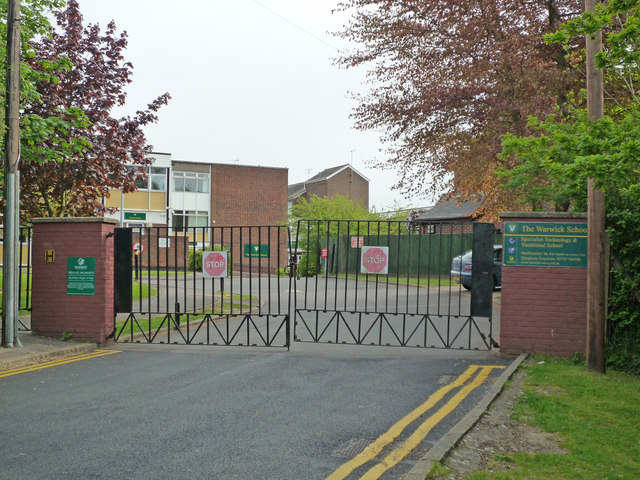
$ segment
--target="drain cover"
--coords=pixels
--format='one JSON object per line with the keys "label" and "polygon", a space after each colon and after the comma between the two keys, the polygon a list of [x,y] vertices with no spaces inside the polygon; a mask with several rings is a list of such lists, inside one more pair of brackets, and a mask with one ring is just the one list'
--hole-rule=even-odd
{"label": "drain cover", "polygon": [[375,441],[372,439],[352,439],[347,442],[332,452],[331,456],[339,458],[352,458],[360,453],[368,446]]}

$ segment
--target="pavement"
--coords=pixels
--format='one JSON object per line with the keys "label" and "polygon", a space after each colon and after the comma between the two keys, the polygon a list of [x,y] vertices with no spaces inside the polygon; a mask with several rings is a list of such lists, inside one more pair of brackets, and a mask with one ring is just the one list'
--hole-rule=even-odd
{"label": "pavement", "polygon": [[4,371],[24,366],[47,362],[70,356],[89,353],[95,350],[98,346],[92,343],[83,342],[67,341],[34,335],[28,331],[19,331],[18,338],[22,346],[18,347],[8,348],[0,347],[0,373]]}
{"label": "pavement", "polygon": [[[499,395],[508,379],[513,375],[527,355],[523,354],[514,360],[498,379],[490,390],[470,412],[444,435],[439,442],[432,447],[404,478],[408,480],[423,480],[435,463],[442,462],[449,453],[462,439],[467,432],[471,429],[487,410],[491,404]],[[90,353],[98,348],[97,344],[66,341],[38,336],[26,331],[19,331],[19,338],[22,347],[6,348],[0,348],[0,377],[2,372],[24,366],[47,362],[75,355]]]}

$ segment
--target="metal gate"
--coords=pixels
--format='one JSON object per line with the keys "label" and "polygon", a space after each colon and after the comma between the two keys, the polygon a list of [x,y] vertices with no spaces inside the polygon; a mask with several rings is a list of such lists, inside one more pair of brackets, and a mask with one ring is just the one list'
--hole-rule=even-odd
{"label": "metal gate", "polygon": [[[18,265],[18,272],[16,297],[18,305],[18,329],[22,331],[27,331],[31,330],[30,318],[31,308],[32,280],[32,249],[33,229],[30,227],[21,227],[19,230],[16,257]],[[0,262],[3,260],[4,239],[4,229],[0,227]],[[4,302],[0,302],[0,315],[4,306]],[[4,326],[0,321],[0,332]],[[2,275],[4,265],[0,270],[0,275]],[[3,295],[0,290],[0,297]]]}
{"label": "metal gate", "polygon": [[118,342],[130,342],[282,347],[289,347],[289,320],[291,279],[287,272],[288,261],[289,229],[284,226],[236,226],[230,227],[194,227],[179,229],[156,227],[137,229],[117,229],[115,234],[116,256],[116,315],[113,337]]}
{"label": "metal gate", "polygon": [[[493,335],[492,289],[494,285],[494,227],[490,224],[442,223],[423,226],[389,221],[300,220],[293,234],[284,226],[192,227],[185,230],[162,227],[116,230],[116,315],[113,335],[116,342],[130,342],[282,347],[289,347],[291,339],[302,342],[435,348],[490,349],[496,345]],[[452,260],[469,251],[473,252],[472,273],[472,282],[455,283],[451,269]],[[462,286],[471,283],[469,292]]]}
{"label": "metal gate", "polygon": [[[295,240],[299,276],[294,297],[294,340],[300,342],[427,347],[432,348],[487,349],[497,345],[493,339],[492,292],[494,284],[494,228],[492,224],[440,223],[423,226],[394,221],[301,220],[297,226]],[[452,260],[473,250],[473,280],[470,292],[454,281],[451,269]]]}

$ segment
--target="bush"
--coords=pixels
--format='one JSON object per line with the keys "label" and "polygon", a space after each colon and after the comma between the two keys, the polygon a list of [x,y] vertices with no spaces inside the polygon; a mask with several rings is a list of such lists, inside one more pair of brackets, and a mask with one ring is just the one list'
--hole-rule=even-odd
{"label": "bush", "polygon": [[299,276],[304,277],[308,277],[315,276],[319,269],[319,267],[317,264],[317,255],[313,252],[308,253],[304,253],[301,258],[300,262],[298,265],[298,272]]}
{"label": "bush", "polygon": [[203,252],[210,251],[225,251],[226,249],[219,244],[214,244],[212,247],[211,245],[201,250],[195,248],[189,250],[188,266],[188,270],[192,272],[201,272],[203,266],[202,264]]}

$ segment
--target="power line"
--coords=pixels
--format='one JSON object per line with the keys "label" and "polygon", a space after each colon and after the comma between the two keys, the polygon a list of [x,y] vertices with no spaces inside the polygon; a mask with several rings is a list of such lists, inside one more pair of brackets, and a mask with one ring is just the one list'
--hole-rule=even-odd
{"label": "power line", "polygon": [[333,49],[339,52],[339,49],[312,33],[306,30],[278,13],[272,9],[263,4],[257,0],[251,0],[255,3],[282,20],[299,30],[315,39],[320,42]]}

